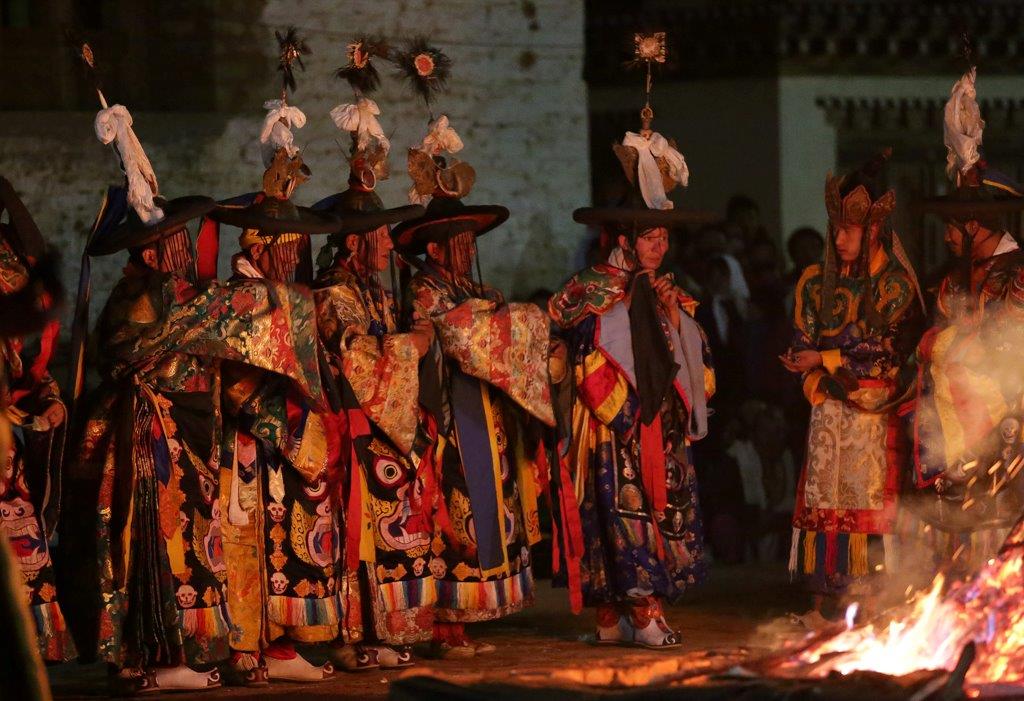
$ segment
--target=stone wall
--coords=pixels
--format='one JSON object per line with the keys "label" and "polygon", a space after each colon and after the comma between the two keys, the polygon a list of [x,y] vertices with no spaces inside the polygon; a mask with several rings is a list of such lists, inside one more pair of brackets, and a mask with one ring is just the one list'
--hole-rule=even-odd
{"label": "stone wall", "polygon": [[[292,101],[306,112],[309,122],[296,135],[314,175],[294,197],[306,205],[342,188],[347,175],[342,155],[349,138],[337,131],[327,114],[334,105],[350,99],[351,91],[332,74],[344,61],[345,44],[358,32],[380,32],[393,40],[425,33],[454,60],[449,93],[439,100],[436,109],[447,114],[467,145],[460,155],[477,169],[477,183],[468,203],[502,203],[513,212],[509,222],[480,241],[485,279],[519,297],[539,286],[556,286],[571,270],[585,230],[571,221],[570,211],[589,200],[586,91],[582,78],[583,42],[583,4],[581,0],[364,0],[266,0],[262,2],[216,2],[203,22],[202,33],[213,43],[208,75],[176,71],[175,46],[134,26],[132,42],[154,45],[161,89],[174,91],[176,84],[191,81],[213,82],[215,109],[199,112],[150,112],[132,108],[135,127],[167,196],[202,193],[221,198],[258,189],[262,174],[257,137],[264,113],[262,102],[278,93],[274,29],[296,24],[313,50]],[[94,138],[91,112],[7,112],[0,121],[0,171],[13,181],[46,234],[63,250],[65,275],[72,290],[78,275],[81,250],[104,188],[120,181],[115,155]],[[405,170],[405,149],[424,135],[428,119],[424,106],[384,67],[384,88],[375,96],[382,110],[381,122],[393,143],[392,178],[378,186],[386,204],[404,204],[409,183]],[[123,255],[97,261],[93,267],[94,311],[118,277]],[[112,103],[127,91],[107,81],[105,89]],[[117,76],[134,75],[130,67],[115,66]],[[231,253],[233,238],[225,238],[221,252]],[[121,18],[123,26],[132,26],[134,15]],[[100,62],[116,63],[119,57],[107,55]]]}

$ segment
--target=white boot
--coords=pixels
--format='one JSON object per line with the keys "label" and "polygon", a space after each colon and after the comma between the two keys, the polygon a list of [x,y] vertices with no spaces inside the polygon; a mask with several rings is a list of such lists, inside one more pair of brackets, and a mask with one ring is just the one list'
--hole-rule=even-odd
{"label": "white boot", "polygon": [[321,682],[330,679],[334,676],[333,666],[328,662],[321,666],[314,665],[295,652],[294,657],[287,659],[279,659],[265,654],[265,658],[269,680],[274,681],[303,682]]}
{"label": "white boot", "polygon": [[375,645],[371,647],[376,651],[381,669],[396,669],[410,667],[415,664],[412,658],[412,654],[411,647],[407,646]]}
{"label": "white boot", "polygon": [[360,672],[381,668],[378,658],[378,651],[373,647],[357,643],[329,648],[330,659],[341,669],[347,672]]}
{"label": "white boot", "polygon": [[633,640],[636,645],[652,649],[662,649],[679,647],[682,643],[679,634],[669,628],[665,619],[660,617],[651,619],[645,628],[640,629],[633,627]]}
{"label": "white boot", "polygon": [[596,643],[606,645],[629,643],[633,640],[633,629],[629,622],[628,617],[623,615],[618,618],[616,625],[607,627],[599,625],[596,628]]}
{"label": "white boot", "polygon": [[156,668],[152,670],[156,685],[158,691],[194,691],[215,689],[221,687],[220,674],[216,668],[208,672],[198,672],[184,665],[170,668]]}

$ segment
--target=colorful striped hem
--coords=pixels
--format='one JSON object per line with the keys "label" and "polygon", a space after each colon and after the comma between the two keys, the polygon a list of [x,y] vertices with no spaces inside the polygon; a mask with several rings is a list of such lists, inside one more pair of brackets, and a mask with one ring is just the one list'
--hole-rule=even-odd
{"label": "colorful striped hem", "polygon": [[55,601],[29,607],[34,621],[39,650],[42,657],[45,661],[60,662],[70,660],[77,655],[75,647],[58,602]]}
{"label": "colorful striped hem", "polygon": [[433,576],[428,575],[424,578],[382,583],[377,584],[383,602],[385,611],[400,611],[434,605],[437,600],[437,588],[440,583]]}
{"label": "colorful striped hem", "polygon": [[213,640],[227,636],[230,630],[226,611],[223,605],[198,608],[178,609],[178,624],[183,631],[185,637],[203,641]]}
{"label": "colorful striped hem", "polygon": [[335,626],[340,622],[343,608],[340,599],[336,594],[326,598],[307,598],[280,596],[270,596],[267,605],[268,618],[272,622],[283,627],[318,626]]}
{"label": "colorful striped hem", "polygon": [[534,584],[531,567],[525,567],[516,574],[500,579],[461,582],[448,580],[437,580],[437,609],[467,612],[473,612],[474,620],[487,620],[478,615],[483,612],[495,612],[490,618],[497,618],[520,609],[533,600]]}
{"label": "colorful striped hem", "polygon": [[789,572],[807,575],[843,575],[855,577],[862,576],[886,567],[885,551],[891,546],[891,539],[881,535],[862,533],[818,532],[794,528],[789,559]]}

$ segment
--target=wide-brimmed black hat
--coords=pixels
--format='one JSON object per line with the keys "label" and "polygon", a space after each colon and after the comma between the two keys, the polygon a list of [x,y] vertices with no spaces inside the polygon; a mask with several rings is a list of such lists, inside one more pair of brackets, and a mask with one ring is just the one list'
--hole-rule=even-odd
{"label": "wide-brimmed black hat", "polygon": [[392,232],[396,245],[402,253],[419,254],[425,250],[428,243],[442,243],[461,233],[470,232],[478,237],[496,228],[508,219],[510,210],[500,205],[466,205],[461,199],[453,197],[435,196],[428,204],[423,215],[419,218],[403,222],[396,226]]}
{"label": "wide-brimmed black hat", "polygon": [[984,168],[971,175],[976,184],[963,182],[951,192],[945,195],[920,199],[912,203],[912,211],[919,214],[924,213],[935,214],[943,218],[964,222],[976,219],[993,218],[1024,211],[1024,189],[1004,174],[993,169]]}
{"label": "wide-brimmed black hat", "polygon": [[187,196],[169,200],[155,197],[155,203],[164,211],[164,217],[159,222],[144,224],[138,216],[134,208],[129,206],[124,221],[109,233],[94,238],[89,242],[86,251],[89,256],[105,256],[130,248],[141,246],[157,241],[165,235],[176,232],[192,220],[208,213],[216,207],[216,202],[211,198],[203,196]]}
{"label": "wide-brimmed black hat", "polygon": [[44,253],[46,245],[41,233],[27,208],[19,197],[10,181],[0,175],[0,218],[6,210],[8,217],[7,228],[5,232],[5,236],[17,255],[26,258],[37,259]]}
{"label": "wide-brimmed black hat", "polygon": [[420,205],[407,205],[390,208],[385,208],[381,199],[375,191],[352,185],[347,190],[327,197],[313,205],[312,210],[323,211],[334,214],[342,219],[342,227],[333,233],[340,236],[371,231],[385,225],[389,226],[421,217],[425,214],[426,210]]}
{"label": "wide-brimmed black hat", "polygon": [[265,196],[246,206],[241,206],[219,203],[209,216],[213,220],[244,229],[254,229],[269,235],[291,233],[314,235],[332,234],[338,231],[343,224],[342,220],[332,213],[295,205],[289,200],[283,200],[273,197]]}
{"label": "wide-brimmed black hat", "polygon": [[717,223],[721,218],[712,211],[679,208],[667,209],[653,209],[647,206],[638,188],[631,184],[627,195],[618,205],[599,207],[584,207],[576,209],[573,213],[573,218],[576,222],[590,226],[611,226],[621,229],[631,229],[635,234],[648,229],[661,227],[670,228],[686,225],[699,225]]}

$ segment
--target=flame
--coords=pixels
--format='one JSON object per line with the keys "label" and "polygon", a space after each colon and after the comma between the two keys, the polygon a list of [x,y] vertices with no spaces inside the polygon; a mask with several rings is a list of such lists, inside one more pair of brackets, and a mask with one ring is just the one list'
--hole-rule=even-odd
{"label": "flame", "polygon": [[847,611],[846,630],[799,653],[790,662],[816,676],[824,676],[833,671],[845,674],[859,670],[872,671],[897,676],[921,670],[953,670],[964,647],[973,640],[977,647],[977,656],[967,675],[967,682],[973,684],[993,682],[1024,683],[1024,549],[1018,546],[1010,548],[991,560],[969,579],[952,583],[947,589],[944,575],[938,575],[928,591],[920,594],[886,620],[875,620],[856,625],[856,604]]}

